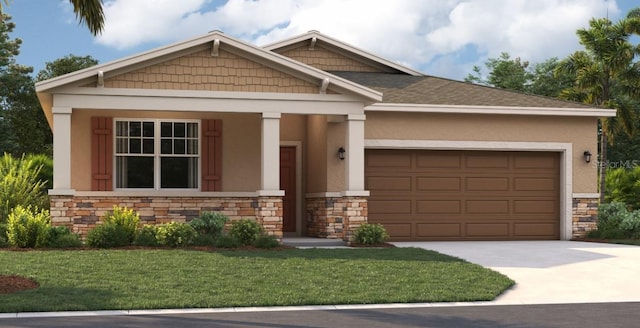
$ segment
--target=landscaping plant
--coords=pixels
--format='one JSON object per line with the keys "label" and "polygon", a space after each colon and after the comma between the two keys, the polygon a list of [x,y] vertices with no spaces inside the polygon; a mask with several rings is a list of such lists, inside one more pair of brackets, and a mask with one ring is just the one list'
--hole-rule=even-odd
{"label": "landscaping plant", "polygon": [[18,204],[11,212],[8,217],[7,226],[7,237],[10,246],[25,248],[32,248],[45,246],[47,240],[50,221],[49,212],[45,210],[40,211],[32,209],[30,206],[24,207]]}
{"label": "landscaping plant", "polygon": [[96,225],[87,235],[87,244],[93,247],[104,248],[128,246],[132,244],[135,240],[139,221],[139,215],[132,209],[125,207],[114,206],[113,211],[106,214],[102,219],[102,224]]}
{"label": "landscaping plant", "polygon": [[246,219],[236,221],[232,222],[231,227],[229,231],[229,235],[235,238],[243,245],[252,245],[257,238],[262,234],[263,230],[259,223],[255,221]]}
{"label": "landscaping plant", "polygon": [[278,247],[280,246],[280,243],[276,237],[271,235],[267,235],[263,234],[264,235],[261,235],[257,238],[256,239],[253,244],[256,248],[260,248],[267,249]]}
{"label": "landscaping plant", "polygon": [[78,247],[82,246],[82,242],[79,236],[71,231],[68,227],[64,226],[50,226],[47,230],[47,236],[46,241],[44,246],[54,248],[69,248]]}
{"label": "landscaping plant", "polygon": [[195,218],[188,223],[196,230],[199,235],[210,235],[215,238],[221,235],[224,229],[225,225],[229,220],[228,216],[218,212],[203,211],[199,217]]}
{"label": "landscaping plant", "polygon": [[353,242],[360,244],[368,244],[366,245],[379,244],[384,243],[389,237],[389,236],[384,227],[380,224],[376,224],[364,223],[358,227],[354,233],[353,238]]}
{"label": "landscaping plant", "polygon": [[29,207],[36,209],[48,208],[48,198],[44,181],[40,180],[39,176],[42,166],[38,165],[35,160],[24,157],[17,159],[6,153],[0,159],[0,222],[6,222],[9,214],[16,206]]}
{"label": "landscaping plant", "polygon": [[138,232],[134,241],[134,245],[139,246],[144,246],[149,247],[158,246],[157,236],[157,226],[151,225],[144,225]]}
{"label": "landscaping plant", "polygon": [[159,245],[173,247],[181,247],[186,246],[191,244],[197,233],[192,226],[186,223],[176,222],[171,222],[169,223],[163,224],[156,227],[156,238]]}
{"label": "landscaping plant", "polygon": [[635,239],[640,238],[640,210],[629,211],[624,203],[618,202],[601,204],[598,209],[598,216],[597,229],[589,232],[588,236],[592,238],[613,239]]}

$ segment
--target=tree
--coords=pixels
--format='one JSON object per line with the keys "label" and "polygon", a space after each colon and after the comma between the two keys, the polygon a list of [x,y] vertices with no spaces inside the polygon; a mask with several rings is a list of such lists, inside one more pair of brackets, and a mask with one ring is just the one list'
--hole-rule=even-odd
{"label": "tree", "polygon": [[635,117],[638,110],[640,95],[640,64],[633,59],[640,54],[640,45],[633,45],[630,41],[631,36],[635,34],[640,35],[640,8],[636,8],[628,13],[626,17],[614,24],[607,18],[592,19],[589,23],[589,28],[577,30],[577,34],[581,43],[585,49],[574,53],[560,63],[556,70],[557,74],[575,74],[575,81],[573,85],[561,92],[560,97],[570,100],[579,101],[599,107],[616,109],[617,117],[608,118],[600,121],[600,185],[601,199],[603,203],[606,187],[605,180],[606,174],[607,146],[614,141],[615,134],[623,131],[629,135],[633,133]]}
{"label": "tree", "polygon": [[[94,36],[100,34],[104,28],[104,20],[105,20],[103,8],[103,0],[68,0],[72,5],[77,18],[80,24],[85,24],[89,30]],[[9,5],[10,0],[4,0],[4,5]],[[0,11],[2,11],[2,4],[0,1]]]}
{"label": "tree", "polygon": [[540,63],[531,66],[528,61],[523,61],[518,57],[512,60],[508,53],[504,52],[497,58],[489,58],[485,65],[489,72],[487,79],[483,78],[480,66],[474,66],[473,72],[466,77],[465,81],[511,90],[528,93],[546,96],[555,97],[564,89],[570,86],[573,81],[573,76],[567,74],[560,77],[554,75],[555,70],[559,62],[556,57],[552,58]]}
{"label": "tree", "polygon": [[82,69],[97,65],[99,61],[90,56],[85,56],[83,57],[70,54],[67,56],[57,59],[52,62],[47,62],[44,69],[39,72],[36,77],[37,82],[49,79],[69,73]]}

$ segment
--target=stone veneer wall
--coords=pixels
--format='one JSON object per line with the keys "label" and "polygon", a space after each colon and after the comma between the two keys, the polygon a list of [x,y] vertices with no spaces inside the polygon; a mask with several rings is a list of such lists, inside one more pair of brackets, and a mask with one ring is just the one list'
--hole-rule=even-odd
{"label": "stone veneer wall", "polygon": [[310,237],[341,239],[349,241],[355,230],[362,224],[367,222],[368,209],[367,204],[367,199],[363,197],[322,197],[318,198],[308,198],[306,202],[307,204],[307,228],[306,235]]}
{"label": "stone veneer wall", "polygon": [[273,235],[282,240],[282,197],[154,197],[88,196],[55,196],[51,195],[50,211],[53,225],[65,225],[83,236],[98,223],[101,217],[115,206],[124,206],[134,209],[140,216],[141,224],[158,224],[172,222],[186,222],[198,216],[201,211],[211,211],[220,212],[228,216],[232,220],[249,219],[258,221],[269,235]]}
{"label": "stone veneer wall", "polygon": [[598,198],[573,198],[572,215],[572,237],[575,238],[585,237],[588,231],[596,229],[599,200]]}

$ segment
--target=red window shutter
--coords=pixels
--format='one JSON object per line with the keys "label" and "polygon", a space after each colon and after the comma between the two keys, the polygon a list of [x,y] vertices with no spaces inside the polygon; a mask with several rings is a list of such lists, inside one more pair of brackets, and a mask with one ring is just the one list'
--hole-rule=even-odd
{"label": "red window shutter", "polygon": [[92,140],[91,160],[92,166],[92,191],[113,191],[113,181],[112,177],[113,171],[113,119],[110,117],[91,117]]}
{"label": "red window shutter", "polygon": [[202,152],[201,156],[202,162],[202,182],[201,191],[222,191],[222,181],[221,176],[222,172],[222,121],[218,119],[207,119],[202,121]]}

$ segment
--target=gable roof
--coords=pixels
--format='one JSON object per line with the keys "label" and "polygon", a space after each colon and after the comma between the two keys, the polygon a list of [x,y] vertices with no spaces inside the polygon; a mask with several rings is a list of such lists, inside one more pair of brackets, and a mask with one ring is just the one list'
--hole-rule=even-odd
{"label": "gable roof", "polygon": [[317,84],[320,88],[328,83],[329,89],[362,97],[370,101],[380,101],[382,97],[381,93],[366,87],[280,55],[228,36],[219,31],[212,31],[205,35],[110,62],[98,65],[54,78],[36,83],[36,91],[41,98],[59,88],[71,86],[80,86],[84,84],[98,81],[99,77],[104,79],[175,58],[197,51],[208,49],[214,50],[214,44],[218,43],[220,48],[302,79]]}
{"label": "gable roof", "polygon": [[309,31],[309,32],[280,41],[263,46],[264,49],[280,53],[290,49],[299,47],[303,44],[308,44],[310,48],[318,45],[356,60],[372,66],[378,67],[390,73],[402,73],[414,76],[423,76],[423,73],[383,58],[361,49],[330,37],[314,30]]}

